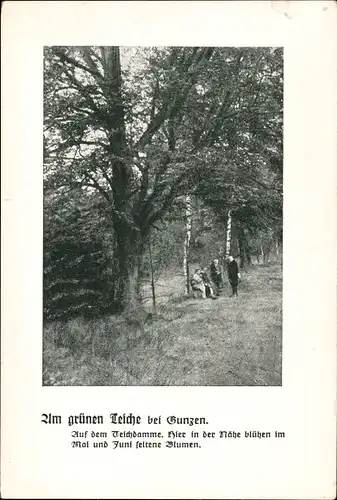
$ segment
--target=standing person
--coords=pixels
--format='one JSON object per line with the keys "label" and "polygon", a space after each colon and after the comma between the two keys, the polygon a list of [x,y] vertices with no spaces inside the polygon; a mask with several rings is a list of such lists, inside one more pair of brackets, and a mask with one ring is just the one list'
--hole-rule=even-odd
{"label": "standing person", "polygon": [[219,290],[221,289],[222,285],[222,280],[220,267],[218,259],[214,259],[211,264],[210,269],[210,274],[212,282],[215,284],[216,290],[216,295],[219,295]]}
{"label": "standing person", "polygon": [[229,256],[228,259],[227,269],[228,273],[228,278],[232,289],[232,293],[231,297],[234,296],[238,296],[237,290],[240,277],[239,268],[237,263],[233,256]]}

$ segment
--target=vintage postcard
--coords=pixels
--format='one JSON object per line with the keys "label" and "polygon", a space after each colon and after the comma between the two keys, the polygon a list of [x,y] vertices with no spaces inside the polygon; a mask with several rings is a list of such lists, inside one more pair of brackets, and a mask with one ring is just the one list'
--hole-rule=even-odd
{"label": "vintage postcard", "polygon": [[2,60],[3,262],[1,497],[6,498],[116,498],[333,499],[336,491],[336,186],[337,78],[336,5],[333,1],[167,2],[8,2],[3,7]]}

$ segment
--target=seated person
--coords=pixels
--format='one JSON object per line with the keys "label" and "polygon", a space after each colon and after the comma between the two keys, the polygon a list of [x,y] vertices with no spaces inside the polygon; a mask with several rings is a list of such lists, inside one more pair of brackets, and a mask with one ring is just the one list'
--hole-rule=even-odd
{"label": "seated person", "polygon": [[210,297],[213,299],[215,299],[216,298],[213,291],[213,286],[211,281],[207,273],[207,268],[204,268],[200,273],[201,276],[205,285],[206,297]]}
{"label": "seated person", "polygon": [[201,275],[201,271],[200,269],[196,269],[190,281],[192,290],[194,297],[197,297],[200,293],[202,294],[202,298],[206,298],[206,289],[204,281]]}

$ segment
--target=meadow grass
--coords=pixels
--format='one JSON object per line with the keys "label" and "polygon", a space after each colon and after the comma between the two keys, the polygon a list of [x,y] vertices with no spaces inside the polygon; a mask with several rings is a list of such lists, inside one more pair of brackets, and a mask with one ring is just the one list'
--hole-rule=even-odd
{"label": "meadow grass", "polygon": [[98,320],[75,319],[66,323],[54,322],[46,325],[44,330],[43,385],[90,385],[94,386],[127,385],[184,386],[188,385],[207,386],[279,386],[282,382],[282,271],[280,265],[273,264],[268,266],[255,266],[242,275],[238,298],[230,298],[227,284],[217,300],[186,298],[180,295],[183,289],[183,277],[171,273],[165,278],[166,286],[157,287],[158,295],[156,311],[151,311],[151,301],[145,301],[145,310],[136,311],[132,314],[106,317]]}

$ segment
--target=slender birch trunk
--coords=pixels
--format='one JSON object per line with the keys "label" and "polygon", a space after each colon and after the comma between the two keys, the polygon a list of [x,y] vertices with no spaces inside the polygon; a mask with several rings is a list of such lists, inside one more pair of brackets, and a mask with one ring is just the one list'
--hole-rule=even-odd
{"label": "slender birch trunk", "polygon": [[261,255],[263,263],[265,264],[265,255],[263,246],[261,243]]}
{"label": "slender birch trunk", "polygon": [[226,234],[226,251],[225,255],[227,259],[230,254],[232,227],[232,221],[231,210],[229,210],[228,213],[227,223]]}
{"label": "slender birch trunk", "polygon": [[185,209],[186,225],[186,229],[184,245],[184,258],[183,262],[185,281],[185,296],[189,296],[190,291],[190,287],[189,256],[189,251],[191,234],[192,222],[192,216],[191,199],[190,195],[186,195],[185,200]]}
{"label": "slender birch trunk", "polygon": [[278,237],[276,237],[275,243],[275,247],[277,259],[278,264],[279,262],[279,250]]}
{"label": "slender birch trunk", "polygon": [[151,243],[150,238],[148,243],[149,257],[150,264],[151,280],[151,284],[152,298],[153,308],[155,311],[156,307],[156,303],[155,286],[154,273],[152,257]]}

